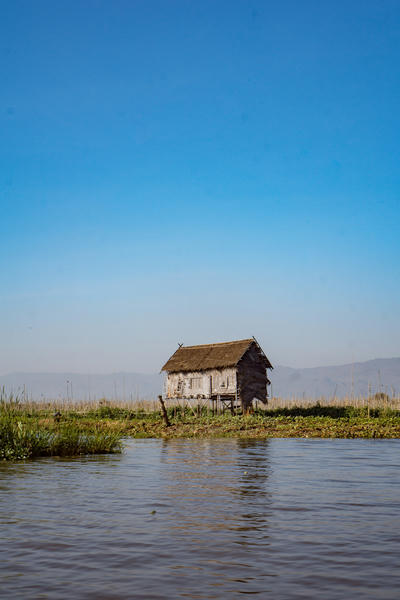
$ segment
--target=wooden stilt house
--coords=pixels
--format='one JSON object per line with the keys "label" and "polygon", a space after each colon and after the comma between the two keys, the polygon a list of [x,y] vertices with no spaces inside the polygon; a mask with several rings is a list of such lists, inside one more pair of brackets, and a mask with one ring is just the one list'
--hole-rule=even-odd
{"label": "wooden stilt house", "polygon": [[221,343],[192,346],[180,346],[161,369],[167,373],[166,388],[166,398],[171,399],[176,398],[219,400],[225,404],[241,403],[243,410],[248,410],[255,399],[267,404],[267,387],[270,383],[267,376],[267,370],[273,368],[271,364],[261,348],[255,338],[241,340]]}

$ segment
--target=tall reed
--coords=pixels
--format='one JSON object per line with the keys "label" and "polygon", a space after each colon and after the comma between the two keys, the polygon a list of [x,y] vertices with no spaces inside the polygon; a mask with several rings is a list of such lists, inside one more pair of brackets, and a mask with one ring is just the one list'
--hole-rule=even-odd
{"label": "tall reed", "polygon": [[6,398],[3,393],[0,399],[0,460],[15,460],[32,458],[42,456],[74,456],[84,454],[106,453],[121,452],[121,445],[120,434],[112,431],[99,431],[78,426],[74,423],[59,423],[57,418],[53,418],[50,426],[39,419],[40,411],[32,406],[26,405],[13,396]]}

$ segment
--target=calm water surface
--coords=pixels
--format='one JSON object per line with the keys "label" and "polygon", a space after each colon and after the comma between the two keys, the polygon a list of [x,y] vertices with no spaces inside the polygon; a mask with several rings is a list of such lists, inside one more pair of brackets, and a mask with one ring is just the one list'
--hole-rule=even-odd
{"label": "calm water surface", "polygon": [[139,598],[145,600],[171,598],[209,599],[236,598],[246,595],[275,599],[400,599],[400,440],[321,440],[277,439],[262,441],[220,440],[130,440],[124,455],[67,460],[45,459],[19,464],[0,464],[0,598],[101,599]]}

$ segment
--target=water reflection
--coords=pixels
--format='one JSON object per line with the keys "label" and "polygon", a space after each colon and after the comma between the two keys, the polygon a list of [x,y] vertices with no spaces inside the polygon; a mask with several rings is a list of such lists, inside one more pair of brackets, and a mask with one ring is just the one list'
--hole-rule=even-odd
{"label": "water reflection", "polygon": [[[236,498],[252,496],[252,502],[259,502],[263,509],[268,501],[270,495],[268,489],[268,479],[270,471],[269,458],[269,440],[234,440],[224,441],[206,440],[196,444],[187,444],[174,440],[170,440],[163,443],[161,461],[162,465],[175,465],[178,459],[180,466],[179,473],[174,468],[170,479],[166,479],[165,484],[166,488],[165,493],[180,502],[199,497],[205,498],[208,502],[212,502],[216,495],[224,498],[227,503],[232,502],[232,497]],[[166,475],[170,470],[166,469]]]}
{"label": "water reflection", "polygon": [[[226,585],[236,584],[230,591],[259,594],[262,580],[271,574],[256,572],[254,564],[259,562],[258,550],[260,543],[268,539],[268,521],[270,493],[268,489],[268,480],[271,468],[269,462],[269,441],[241,440],[204,440],[194,445],[175,440],[164,442],[162,452],[162,463],[165,469],[162,494],[170,498],[175,509],[169,533],[175,547],[184,545],[188,554],[195,552],[197,557],[197,569],[205,573],[212,569],[213,577],[206,585],[209,594],[215,593],[224,578]],[[185,577],[191,578],[191,564],[177,566]],[[175,468],[178,459],[179,471]],[[235,575],[240,572],[241,578]]]}
{"label": "water reflection", "polygon": [[143,440],[131,441],[124,455],[88,457],[73,460],[46,459],[24,463],[0,464],[0,550],[5,550],[0,568],[0,587],[3,598],[100,599],[223,598],[249,594],[278,599],[300,597],[346,600],[356,592],[357,598],[396,598],[400,579],[397,569],[400,525],[398,502],[400,482],[399,441],[365,442],[358,440]]}

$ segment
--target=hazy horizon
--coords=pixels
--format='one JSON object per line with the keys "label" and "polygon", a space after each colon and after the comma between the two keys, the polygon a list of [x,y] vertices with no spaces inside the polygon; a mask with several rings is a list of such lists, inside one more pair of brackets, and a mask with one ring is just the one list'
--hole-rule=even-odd
{"label": "hazy horizon", "polygon": [[[0,372],[0,376],[19,374],[43,375],[48,374],[53,375],[62,374],[81,375],[86,376],[95,375],[104,376],[115,375],[134,374],[146,376],[163,373],[159,370],[151,371],[140,371],[133,369],[128,371],[122,370],[97,372],[93,371],[89,372],[81,371],[62,370],[58,371],[41,371],[19,370],[4,372]],[[319,369],[341,367],[346,367],[353,364],[353,365],[362,364],[375,361],[390,361],[400,359],[400,356],[394,356],[392,357],[375,357],[361,361],[356,361],[348,363],[336,363],[320,365],[304,366],[300,365],[296,367],[292,365],[284,364],[278,364],[274,365],[274,369],[279,368],[297,369],[301,370],[314,369]]]}
{"label": "hazy horizon", "polygon": [[[117,372],[105,374],[64,372],[58,373],[20,373],[0,375],[0,389],[3,395],[15,394],[19,399],[98,400],[102,398],[129,401],[154,398],[163,391],[165,373],[153,373]],[[379,392],[384,392],[391,396],[400,394],[400,356],[399,358],[379,359],[353,364],[308,368],[303,369],[277,365],[268,375],[271,381],[270,394],[275,396],[288,397],[307,395],[307,397],[360,395],[365,396]]]}

